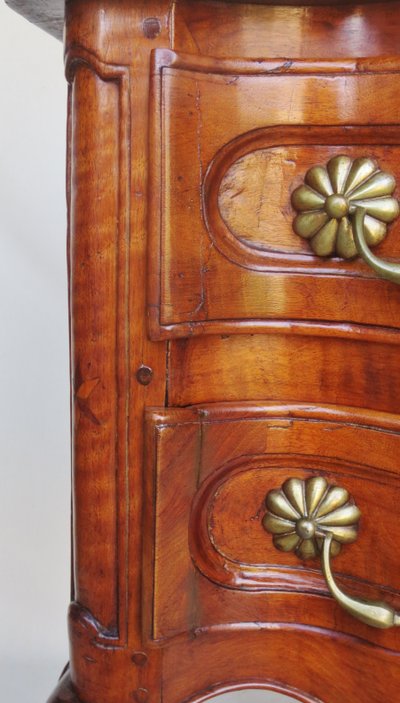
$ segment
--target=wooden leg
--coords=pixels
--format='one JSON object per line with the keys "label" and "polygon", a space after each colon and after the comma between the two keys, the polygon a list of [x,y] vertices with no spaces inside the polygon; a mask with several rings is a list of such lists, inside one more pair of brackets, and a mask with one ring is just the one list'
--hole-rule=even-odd
{"label": "wooden leg", "polygon": [[81,703],[74,690],[72,686],[70,678],[69,665],[67,665],[64,670],[55,689],[49,698],[47,703]]}

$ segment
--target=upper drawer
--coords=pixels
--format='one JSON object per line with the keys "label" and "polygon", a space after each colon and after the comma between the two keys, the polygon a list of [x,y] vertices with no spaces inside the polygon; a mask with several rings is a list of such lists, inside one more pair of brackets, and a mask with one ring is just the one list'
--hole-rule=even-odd
{"label": "upper drawer", "polygon": [[[291,195],[312,165],[325,164],[334,156],[370,157],[400,182],[400,139],[397,103],[400,61],[372,59],[356,61],[228,61],[179,56],[166,50],[155,52],[151,117],[151,187],[149,265],[150,269],[148,298],[151,335],[153,339],[207,332],[230,332],[254,326],[258,331],[294,320],[305,327],[320,324],[337,329],[344,323],[396,327],[400,318],[400,292],[395,285],[377,278],[362,260],[315,256],[307,241],[294,233]],[[386,239],[374,250],[380,257],[400,260],[400,220],[390,225]]]}

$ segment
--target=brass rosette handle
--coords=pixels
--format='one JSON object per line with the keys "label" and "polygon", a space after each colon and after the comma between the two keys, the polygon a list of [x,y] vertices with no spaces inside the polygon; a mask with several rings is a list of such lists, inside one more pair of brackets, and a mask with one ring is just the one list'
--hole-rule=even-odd
{"label": "brass rosette handle", "polygon": [[388,225],[398,217],[400,210],[398,201],[393,195],[397,183],[392,175],[381,170],[375,160],[367,156],[353,159],[346,155],[338,155],[329,160],[327,164],[314,166],[306,173],[303,184],[296,188],[292,194],[292,206],[298,214],[293,221],[293,230],[301,237],[308,240],[311,248],[315,254],[321,257],[337,256],[346,259],[352,259],[358,255],[382,277],[397,283],[400,283],[400,265],[383,260],[373,254],[370,248],[379,244],[386,238]]}
{"label": "brass rosette handle", "polygon": [[279,550],[285,552],[294,551],[299,558],[303,560],[314,558],[320,555],[322,563],[322,570],[330,593],[345,610],[362,622],[375,628],[387,628],[400,625],[400,615],[396,613],[392,607],[380,601],[370,601],[350,596],[342,591],[335,581],[331,568],[330,559],[339,553],[343,545],[354,542],[358,535],[358,525],[361,513],[346,489],[329,483],[324,477],[317,476],[306,479],[290,478],[285,481],[281,488],[271,490],[266,497],[266,511],[262,522],[264,529],[273,536],[273,544]]}

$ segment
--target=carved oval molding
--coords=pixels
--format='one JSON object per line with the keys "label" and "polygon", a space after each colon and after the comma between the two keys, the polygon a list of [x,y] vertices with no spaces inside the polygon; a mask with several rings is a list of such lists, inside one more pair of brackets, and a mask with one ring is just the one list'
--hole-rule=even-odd
{"label": "carved oval molding", "polygon": [[[214,583],[230,588],[248,590],[287,590],[323,594],[328,592],[317,561],[299,563],[298,558],[290,554],[276,551],[271,540],[266,539],[262,521],[266,511],[265,496],[271,488],[290,476],[302,479],[318,474],[347,487],[356,494],[361,503],[368,500],[367,495],[371,480],[375,486],[380,482],[377,472],[367,467],[339,462],[322,457],[307,457],[300,455],[264,455],[241,459],[223,466],[203,483],[196,495],[192,509],[189,527],[189,543],[192,560],[196,568]],[[345,575],[347,567],[351,572],[351,561],[346,565],[346,556],[341,576],[344,582],[348,579],[354,582],[354,576]],[[376,586],[367,573],[362,579],[364,584]],[[391,478],[387,477],[388,484],[391,484]],[[366,533],[364,540],[369,540]],[[387,490],[393,489],[388,485]]]}
{"label": "carved oval molding", "polygon": [[[369,153],[378,160],[394,160],[388,166],[394,170],[398,161],[399,147],[389,127],[377,126],[373,131],[368,127],[325,127],[294,126],[290,127],[269,127],[242,135],[226,145],[218,152],[209,166],[203,184],[203,214],[209,235],[221,253],[231,261],[247,268],[265,270],[277,268],[281,270],[285,268],[332,273],[364,275],[357,262],[348,262],[338,259],[320,261],[309,249],[307,242],[299,240],[294,234],[292,227],[294,213],[291,203],[291,193],[301,184],[304,173],[317,163],[324,162],[339,154],[357,158]],[[389,151],[382,144],[393,143]]]}

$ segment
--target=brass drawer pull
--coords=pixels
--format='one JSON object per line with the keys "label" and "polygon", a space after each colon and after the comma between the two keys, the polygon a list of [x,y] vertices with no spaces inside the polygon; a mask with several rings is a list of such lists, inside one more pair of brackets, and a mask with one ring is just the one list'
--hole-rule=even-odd
{"label": "brass drawer pull", "polygon": [[364,260],[368,264],[383,278],[395,283],[400,284],[400,264],[395,264],[379,258],[372,253],[366,241],[364,224],[365,222],[366,212],[365,208],[357,207],[353,216],[353,230],[354,240],[359,254]]}
{"label": "brass drawer pull", "polygon": [[285,552],[294,551],[300,559],[309,559],[321,555],[323,573],[330,592],[343,608],[353,616],[368,625],[378,628],[387,628],[400,625],[400,614],[396,613],[392,607],[380,601],[370,601],[350,596],[343,592],[336,583],[331,570],[330,557],[339,554],[342,544],[354,542],[357,538],[358,530],[358,523],[361,513],[346,489],[330,484],[322,477],[312,477],[306,480],[289,478],[280,489],[271,490],[268,494],[266,500],[267,511],[263,519],[263,528],[273,536],[274,547]]}
{"label": "brass drawer pull", "polygon": [[315,254],[321,257],[337,256],[346,259],[352,259],[359,254],[382,276],[398,282],[399,278],[400,266],[384,262],[371,254],[369,247],[381,243],[386,237],[388,224],[398,217],[400,211],[398,200],[392,196],[397,184],[393,176],[382,171],[375,160],[369,157],[357,158],[353,160],[348,155],[339,155],[330,159],[326,165],[317,165],[308,170],[304,178],[304,183],[294,190],[291,197],[292,205],[297,214],[293,222],[293,230],[301,237],[308,240],[311,248]]}

